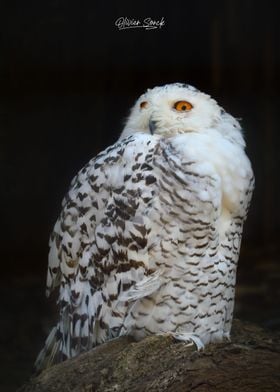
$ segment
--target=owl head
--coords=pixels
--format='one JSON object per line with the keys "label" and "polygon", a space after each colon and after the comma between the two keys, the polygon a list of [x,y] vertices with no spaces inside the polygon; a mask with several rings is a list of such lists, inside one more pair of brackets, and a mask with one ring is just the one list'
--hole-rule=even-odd
{"label": "owl head", "polygon": [[186,133],[208,133],[215,129],[224,134],[222,135],[242,144],[244,144],[239,123],[219,106],[216,101],[208,95],[201,92],[192,86],[180,83],[174,83],[147,90],[136,102],[128,118],[124,129],[121,135],[121,139],[125,137],[138,132],[142,132],[165,137],[170,137]]}

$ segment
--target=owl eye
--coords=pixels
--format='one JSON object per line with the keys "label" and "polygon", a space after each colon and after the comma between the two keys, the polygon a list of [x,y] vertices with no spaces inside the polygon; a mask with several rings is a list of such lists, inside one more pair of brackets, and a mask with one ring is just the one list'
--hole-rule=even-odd
{"label": "owl eye", "polygon": [[175,106],[173,106],[175,110],[180,111],[190,111],[193,107],[193,106],[190,102],[186,101],[178,101],[173,105]]}
{"label": "owl eye", "polygon": [[146,108],[147,108],[148,104],[148,102],[146,101],[144,101],[140,103],[140,107],[141,109]]}

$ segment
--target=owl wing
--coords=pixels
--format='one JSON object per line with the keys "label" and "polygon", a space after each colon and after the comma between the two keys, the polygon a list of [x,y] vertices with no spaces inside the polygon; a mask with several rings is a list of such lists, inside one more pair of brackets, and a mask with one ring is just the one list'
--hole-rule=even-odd
{"label": "owl wing", "polygon": [[127,306],[119,303],[119,297],[138,282],[142,282],[141,295],[146,295],[157,288],[157,283],[149,264],[148,249],[151,244],[149,237],[151,221],[147,216],[155,192],[154,188],[156,180],[151,163],[158,137],[143,134],[129,137],[108,148],[87,164],[72,181],[70,189],[64,200],[61,215],[56,223],[50,239],[50,248],[47,281],[47,296],[55,287],[59,286],[60,321],[50,334],[45,347],[39,356],[36,365],[39,369],[49,364],[75,355],[90,348],[96,344],[118,335],[124,318]]}

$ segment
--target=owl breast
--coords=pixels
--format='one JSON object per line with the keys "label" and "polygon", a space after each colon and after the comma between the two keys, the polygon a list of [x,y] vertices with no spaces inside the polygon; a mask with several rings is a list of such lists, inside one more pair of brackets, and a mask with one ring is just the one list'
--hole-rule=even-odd
{"label": "owl breast", "polygon": [[174,147],[171,139],[161,142],[157,148],[152,160],[157,181],[157,189],[150,208],[146,212],[150,224],[151,232],[149,238],[149,266],[156,271],[158,280],[155,291],[146,296],[144,285],[142,296],[130,306],[121,333],[128,333],[140,338],[148,334],[169,332],[174,333],[190,333],[199,336],[203,344],[221,339],[227,333],[228,311],[229,305],[233,300],[234,293],[236,258],[226,260],[221,251],[221,237],[219,233],[219,219],[221,214],[222,182],[213,165],[206,164],[203,159],[192,160]]}

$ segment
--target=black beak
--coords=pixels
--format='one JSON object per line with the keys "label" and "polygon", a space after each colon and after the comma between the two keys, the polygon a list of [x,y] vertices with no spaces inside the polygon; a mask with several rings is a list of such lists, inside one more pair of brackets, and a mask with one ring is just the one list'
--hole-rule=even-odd
{"label": "black beak", "polygon": [[151,119],[149,121],[149,129],[151,134],[153,135],[157,127],[156,121],[155,121]]}

